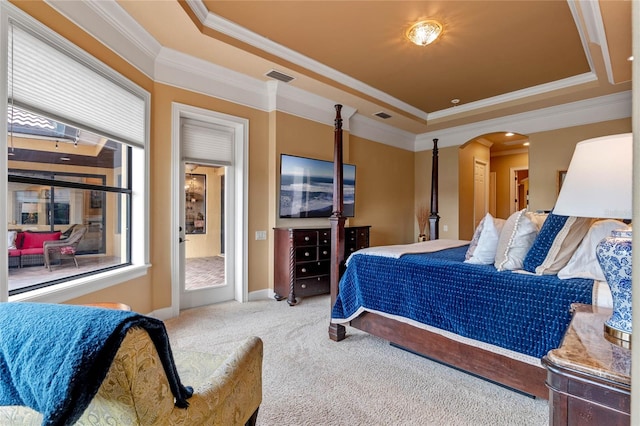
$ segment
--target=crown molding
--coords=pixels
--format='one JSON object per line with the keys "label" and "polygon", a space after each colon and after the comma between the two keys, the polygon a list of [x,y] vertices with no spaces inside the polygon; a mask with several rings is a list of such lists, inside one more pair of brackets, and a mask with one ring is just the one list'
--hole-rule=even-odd
{"label": "crown molding", "polygon": [[466,104],[458,105],[428,114],[428,120],[434,120],[462,113],[495,106],[514,101],[576,86],[592,82],[597,80],[597,76],[592,72],[579,75],[552,82],[539,85],[493,97],[484,99]]}
{"label": "crown molding", "polygon": [[149,77],[153,77],[154,63],[156,57],[160,51],[162,46],[120,6],[114,1],[86,1],[44,0],[48,4],[87,33],[93,36],[106,46]]}
{"label": "crown molding", "polygon": [[362,114],[356,114],[351,121],[351,134],[360,137],[376,142],[410,151],[414,151],[416,136],[415,134],[402,130],[378,121]]}
{"label": "crown molding", "polygon": [[268,96],[266,84],[259,80],[212,63],[183,53],[172,49],[163,47],[156,58],[154,74],[154,81],[214,97],[263,111],[268,111]]}
{"label": "crown molding", "polygon": [[439,138],[440,147],[459,146],[476,137],[489,133],[503,131],[509,131],[526,135],[530,133],[534,133],[630,117],[632,112],[631,91],[625,91],[619,93],[561,105],[484,121],[421,134],[416,137],[415,152],[431,149],[431,142],[432,138]]}

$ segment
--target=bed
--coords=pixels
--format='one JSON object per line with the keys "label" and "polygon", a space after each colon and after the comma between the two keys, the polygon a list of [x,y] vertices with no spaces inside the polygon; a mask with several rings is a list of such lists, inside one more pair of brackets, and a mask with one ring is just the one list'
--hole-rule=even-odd
{"label": "bed", "polygon": [[[552,250],[556,259],[567,254],[549,246],[540,248],[538,242],[528,250],[532,253],[542,250],[543,261],[536,266],[550,268],[543,274],[502,268],[510,259],[504,259],[497,268],[492,265],[469,263],[469,245],[479,242],[474,234],[474,241],[438,240],[437,185],[437,140],[434,140],[431,201],[430,232],[431,241],[403,246],[374,247],[353,254],[344,262],[344,219],[342,213],[342,122],[340,115],[340,105],[336,105],[334,141],[334,203],[331,224],[331,319],[328,336],[336,342],[346,338],[346,325],[386,340],[399,347],[534,397],[548,399],[548,390],[545,385],[546,372],[540,361],[548,350],[558,347],[571,318],[571,303],[592,303],[598,282],[588,278],[560,279],[547,262]],[[555,225],[555,220],[544,219],[546,229],[555,226],[563,231],[572,226],[581,241],[593,223],[578,219],[570,224]],[[574,252],[580,241],[569,241],[573,246]],[[525,220],[524,211],[514,221]],[[535,227],[535,236],[543,231]],[[516,239],[512,233],[510,244]],[[503,222],[500,226],[513,226]]]}

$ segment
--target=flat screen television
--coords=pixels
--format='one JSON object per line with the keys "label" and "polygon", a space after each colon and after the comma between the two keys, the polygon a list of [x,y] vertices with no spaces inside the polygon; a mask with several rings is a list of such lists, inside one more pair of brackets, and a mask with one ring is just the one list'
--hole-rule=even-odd
{"label": "flat screen television", "polygon": [[[333,209],[333,162],[289,155],[281,154],[279,214],[280,218],[319,218],[330,217]],[[343,164],[343,217],[353,217],[355,210],[355,165]]]}

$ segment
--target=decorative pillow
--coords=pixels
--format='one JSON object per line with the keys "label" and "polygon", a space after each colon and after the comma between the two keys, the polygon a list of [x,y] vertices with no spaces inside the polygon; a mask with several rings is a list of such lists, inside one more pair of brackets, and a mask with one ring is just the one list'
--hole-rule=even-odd
{"label": "decorative pillow", "polygon": [[467,252],[467,255],[471,249],[471,256],[464,262],[475,264],[494,264],[497,245],[500,233],[505,221],[502,219],[494,219],[488,212],[478,226],[473,238],[480,228],[480,234],[477,240],[477,243],[473,250],[471,244]]}
{"label": "decorative pillow", "polygon": [[569,261],[566,266],[559,271],[557,275],[559,279],[580,278],[592,279],[598,281],[606,281],[599,263],[596,257],[596,248],[600,241],[611,234],[611,231],[618,229],[626,229],[628,226],[622,222],[611,219],[597,221],[592,225]]}
{"label": "decorative pillow", "polygon": [[496,252],[496,256],[494,265],[498,271],[513,270],[522,269],[524,259],[535,239],[538,233],[537,227],[535,223],[525,215],[526,208],[511,215],[506,221],[500,235]]}
{"label": "decorative pillow", "polygon": [[484,224],[487,216],[485,216],[479,223],[475,230],[468,249],[465,255],[465,260],[469,260],[472,256],[478,245],[478,242],[483,229],[484,229]]}
{"label": "decorative pillow", "polygon": [[17,234],[17,231],[8,231],[8,249],[16,249],[16,245],[15,242]]}
{"label": "decorative pillow", "polygon": [[543,211],[538,211],[534,212],[528,212],[526,213],[527,217],[535,223],[537,227],[538,231],[540,231],[549,214]]}
{"label": "decorative pillow", "polygon": [[566,265],[593,223],[593,219],[580,217],[555,215],[551,213],[546,220],[532,246],[524,260],[523,266],[526,271],[540,275],[550,275],[555,274]]}

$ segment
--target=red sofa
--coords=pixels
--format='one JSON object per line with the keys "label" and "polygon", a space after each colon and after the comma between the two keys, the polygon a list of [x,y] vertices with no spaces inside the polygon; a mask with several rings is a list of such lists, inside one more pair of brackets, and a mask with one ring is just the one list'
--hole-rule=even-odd
{"label": "red sofa", "polygon": [[9,267],[20,267],[36,265],[44,265],[44,257],[43,242],[53,240],[59,240],[61,235],[61,231],[49,232],[36,232],[27,231],[23,232],[17,232],[15,238],[14,245],[9,244],[9,249],[8,253],[9,259]]}

